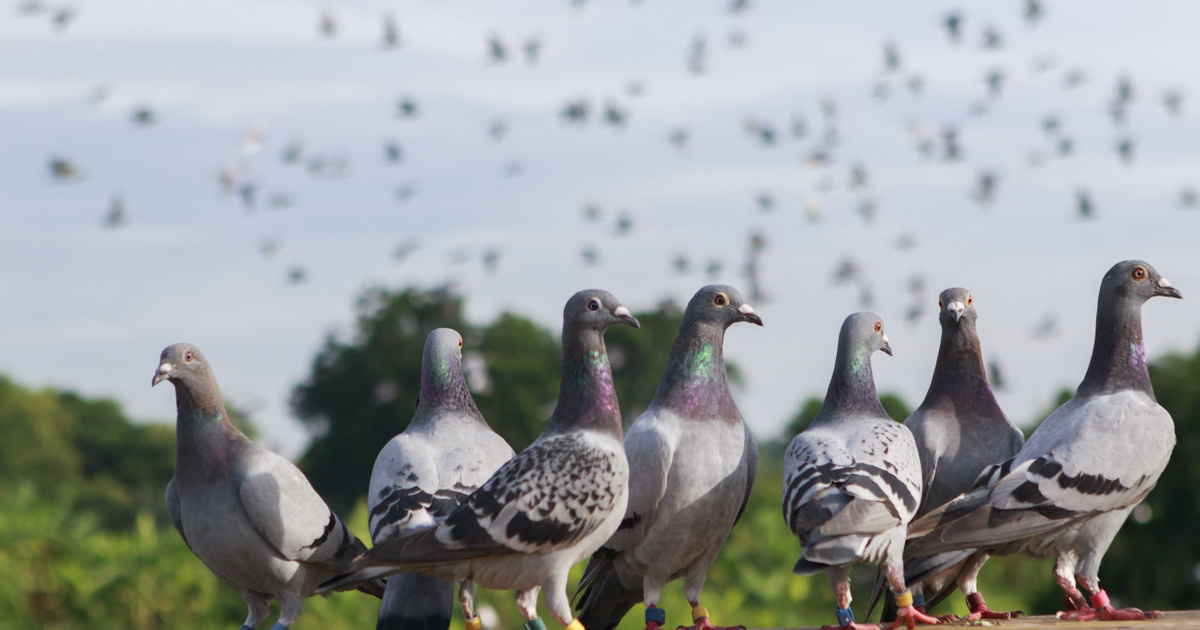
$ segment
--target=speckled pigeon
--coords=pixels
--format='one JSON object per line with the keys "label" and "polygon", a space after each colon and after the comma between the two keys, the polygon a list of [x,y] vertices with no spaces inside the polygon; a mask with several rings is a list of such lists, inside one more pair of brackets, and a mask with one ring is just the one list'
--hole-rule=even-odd
{"label": "speckled pigeon", "polygon": [[537,592],[545,588],[546,604],[554,618],[570,630],[582,630],[582,624],[573,618],[566,588],[570,568],[596,551],[616,530],[624,514],[628,497],[629,470],[622,443],[621,419],[603,337],[606,328],[621,323],[639,327],[637,320],[608,291],[588,290],[573,295],[564,309],[562,378],[558,403],[541,435],[530,446],[508,462],[437,526],[390,541],[357,558],[350,572],[321,586],[321,591],[399,572],[416,572],[446,580],[471,580],[486,588],[517,591],[516,601],[529,630],[542,630],[545,626],[537,615]]}
{"label": "speckled pigeon", "polygon": [[[486,424],[471,395],[462,372],[462,337],[454,330],[442,327],[429,333],[424,349],[418,405],[405,431],[388,442],[378,455],[372,473],[368,496],[371,535],[375,546],[441,522],[514,454],[512,448]],[[454,583],[410,572],[389,578],[379,613],[377,630],[445,630],[449,625],[453,607]],[[467,630],[480,630],[481,623],[473,608],[475,583],[468,581],[460,585],[460,598]]]}
{"label": "speckled pigeon", "polygon": [[[1103,556],[1129,513],[1149,494],[1166,466],[1176,441],[1172,417],[1156,402],[1147,369],[1141,323],[1141,306],[1154,295],[1178,298],[1182,295],[1148,263],[1132,260],[1116,264],[1104,275],[1099,292],[1094,349],[1090,364],[1075,396],[1048,416],[1014,458],[986,471],[977,489],[926,515],[912,527],[911,552],[926,562],[917,572],[928,576],[945,568],[935,561],[951,551],[977,548],[997,556],[1020,552],[1039,557],[1056,557],[1054,575],[1069,610],[1059,613],[1063,618],[1129,621],[1160,615],[1132,608],[1114,609],[1099,583],[1098,570]],[[1077,575],[1091,594],[1090,605],[1076,586]]]}
{"label": "speckled pigeon", "polygon": [[[938,299],[941,341],[932,379],[925,399],[903,424],[912,431],[921,460],[923,485],[921,506],[916,514],[918,519],[931,510],[972,489],[975,481],[984,469],[1013,458],[1025,442],[1023,434],[1002,412],[989,384],[976,329],[977,314],[971,293],[965,288],[951,288],[942,292]],[[929,594],[928,606],[930,610],[958,587],[964,592],[970,612],[968,620],[1010,618],[1014,613],[991,611],[976,586],[976,576],[989,556],[981,550],[939,574],[911,587],[919,610],[923,605],[922,593]],[[884,620],[894,617],[894,605],[890,605],[883,613]],[[905,554],[905,566],[911,571],[913,563],[910,551]]]}
{"label": "speckled pigeon", "polygon": [[[328,507],[297,467],[280,455],[258,448],[230,422],[215,376],[208,361],[195,346],[181,343],[169,346],[162,352],[152,385],[168,379],[175,386],[177,409],[177,459],[174,476],[166,489],[166,501],[173,524],[194,554],[221,580],[238,591],[250,609],[242,630],[255,628],[269,614],[268,599],[275,598],[281,603],[281,614],[271,630],[287,630],[302,613],[302,598],[311,596],[321,582],[347,569],[355,556],[367,550]],[[383,595],[383,583],[375,580],[354,586],[377,597]]]}
{"label": "speckled pigeon", "polygon": [[784,457],[783,517],[804,548],[793,572],[804,576],[826,570],[836,598],[838,624],[825,629],[852,628],[863,630],[878,626],[855,623],[850,607],[851,597],[849,566],[860,561],[881,566],[900,607],[893,628],[901,624],[935,623],[939,621],[916,610],[905,586],[902,555],[907,525],[916,513],[922,497],[920,458],[910,430],[887,415],[876,393],[870,359],[876,350],[892,353],[879,316],[861,311],[846,318],[841,328],[833,374],[821,410],[809,426],[791,441]]}
{"label": "speckled pigeon", "polygon": [[727,387],[723,353],[724,334],[731,323],[746,322],[762,325],[762,321],[737,290],[727,285],[709,285],[699,290],[689,302],[669,356],[667,369],[647,410],[631,426],[624,442],[631,475],[629,503],[619,530],[593,557],[581,582],[580,620],[588,630],[612,630],[636,602],[646,604],[646,630],[656,630],[665,624],[665,611],[657,607],[664,584],[684,577],[684,594],[692,606],[693,629],[713,630],[706,608],[700,605],[700,595],[708,570],[746,506],[757,468],[757,444],[739,413]]}

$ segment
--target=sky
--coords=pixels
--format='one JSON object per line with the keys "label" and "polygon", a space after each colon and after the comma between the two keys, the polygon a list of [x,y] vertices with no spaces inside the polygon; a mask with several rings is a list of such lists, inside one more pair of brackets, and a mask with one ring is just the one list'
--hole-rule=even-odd
{"label": "sky", "polygon": [[[741,9],[727,0],[373,2],[102,0],[67,5],[51,0],[0,4],[0,372],[22,383],[115,398],[139,421],[170,421],[174,395],[149,385],[162,347],[187,340],[205,351],[228,399],[251,411],[263,444],[295,458],[309,439],[287,402],[327,337],[353,335],[356,299],[366,288],[453,285],[466,296],[468,317],[481,324],[510,309],[559,332],[562,305],[577,289],[607,288],[635,312],[669,299],[682,303],[709,281],[729,282],[750,296],[766,327],[737,326],[727,334],[726,353],[747,378],[734,398],[760,439],[776,435],[805,398],[825,392],[841,320],[868,309],[881,315],[896,356],[873,359],[878,387],[918,404],[928,384],[938,345],[937,293],[955,285],[972,290],[985,359],[1003,370],[1000,404],[1018,425],[1038,421],[1059,389],[1078,385],[1090,355],[1099,280],[1111,265],[1128,257],[1147,260],[1182,291],[1184,301],[1153,300],[1143,308],[1147,354],[1193,351],[1200,331],[1200,213],[1193,190],[1200,182],[1198,5],[1185,2],[1042,2],[1038,19],[1028,19],[1026,1],[821,3],[751,0]],[[763,239],[753,280],[746,274],[751,238]],[[962,17],[957,44],[944,24],[951,12]],[[395,23],[399,45],[384,44],[384,20]],[[563,115],[571,103],[587,104],[581,123]],[[104,226],[115,202],[123,209],[117,226]],[[846,282],[835,279],[848,260],[855,271]]]}

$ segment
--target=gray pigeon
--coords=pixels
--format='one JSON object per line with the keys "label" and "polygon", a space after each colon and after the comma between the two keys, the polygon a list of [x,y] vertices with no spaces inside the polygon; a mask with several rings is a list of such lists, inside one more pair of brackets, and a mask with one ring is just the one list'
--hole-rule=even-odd
{"label": "gray pigeon", "polygon": [[320,586],[321,592],[396,573],[416,571],[442,580],[473,581],[488,589],[516,590],[516,602],[529,630],[544,630],[544,624],[537,616],[537,592],[545,588],[546,604],[554,618],[570,630],[583,630],[573,617],[566,589],[570,567],[593,554],[618,528],[627,506],[629,470],[622,442],[621,419],[603,337],[606,328],[622,323],[640,327],[636,319],[608,291],[588,290],[574,294],[564,309],[562,378],[559,399],[544,431],[529,447],[507,462],[440,524],[388,542],[355,559],[350,572]]}
{"label": "gray pigeon", "polygon": [[[175,386],[177,409],[177,457],[175,474],[166,491],[166,501],[173,524],[194,554],[222,581],[239,591],[250,611],[241,630],[252,630],[269,612],[268,599],[278,599],[282,611],[272,630],[287,630],[302,613],[302,599],[311,596],[321,582],[347,569],[354,556],[365,551],[365,545],[350,533],[295,466],[280,455],[258,448],[230,422],[215,376],[206,358],[191,344],[170,345],[163,351],[151,385],[168,379]],[[383,585],[379,580],[356,585],[359,590],[382,597]]]}
{"label": "gray pigeon", "polygon": [[[983,469],[1012,458],[1024,444],[1024,435],[1002,412],[989,384],[976,330],[977,315],[970,292],[962,287],[942,291],[938,299],[941,340],[932,380],[924,401],[904,423],[912,432],[920,455],[923,483],[922,500],[916,518],[970,490]],[[988,557],[985,552],[978,552],[951,568],[912,587],[916,608],[925,605],[923,593],[931,593],[928,604],[930,610],[958,587],[965,594],[970,612],[968,620],[1011,618],[1015,613],[991,611],[976,586],[976,576]],[[905,552],[905,566],[912,568],[911,552]],[[890,619],[894,614],[890,606],[884,610],[883,619]],[[877,592],[883,587],[880,579]]]}
{"label": "gray pigeon", "polygon": [[907,526],[919,507],[922,489],[920,459],[910,430],[887,415],[876,394],[870,360],[874,350],[892,353],[879,316],[861,311],[846,318],[841,329],[833,374],[821,410],[809,426],[792,440],[786,452],[784,468],[783,509],[785,521],[804,549],[793,571],[798,575],[810,575],[825,569],[836,596],[838,625],[825,628],[877,628],[855,623],[852,612],[849,565],[864,561],[881,567],[899,606],[895,625],[939,622],[915,609],[905,585],[902,554]]}
{"label": "gray pigeon", "polygon": [[[1141,324],[1141,306],[1153,296],[1182,297],[1151,265],[1137,260],[1117,263],[1104,275],[1099,294],[1095,341],[1090,365],[1074,397],[1048,416],[1013,459],[984,471],[975,490],[926,515],[910,530],[910,552],[926,565],[912,568],[918,576],[933,575],[955,560],[951,551],[978,549],[997,556],[1020,552],[1042,558],[1056,556],[1054,574],[1069,610],[1059,614],[1064,618],[1130,621],[1160,615],[1131,608],[1115,610],[1099,585],[1098,570],[1103,556],[1128,514],[1149,494],[1167,464],[1176,441],[1172,418],[1156,401],[1147,370]],[[1076,586],[1077,575],[1091,594],[1090,605]]]}
{"label": "gray pigeon", "polygon": [[693,629],[714,629],[699,598],[708,570],[746,506],[757,468],[757,444],[741,417],[727,387],[722,345],[726,329],[735,322],[763,323],[735,288],[725,285],[709,285],[699,290],[689,302],[669,356],[667,370],[649,407],[631,426],[624,442],[631,478],[629,503],[621,526],[613,537],[594,555],[581,581],[580,621],[590,630],[612,630],[636,602],[646,604],[646,630],[655,630],[665,624],[665,612],[657,606],[663,586],[670,581],[684,577],[684,594],[692,606]]}
{"label": "gray pigeon", "polygon": [[[429,333],[424,349],[419,399],[415,412],[405,431],[388,442],[378,455],[372,473],[367,501],[372,539],[375,546],[437,524],[513,456],[513,449],[487,425],[473,400],[462,373],[462,337],[454,330],[442,327]],[[377,630],[445,630],[449,625],[453,607],[454,583],[412,573],[389,578],[379,613]],[[460,598],[467,630],[479,630],[480,622],[473,609],[475,584],[468,581],[460,585]]]}

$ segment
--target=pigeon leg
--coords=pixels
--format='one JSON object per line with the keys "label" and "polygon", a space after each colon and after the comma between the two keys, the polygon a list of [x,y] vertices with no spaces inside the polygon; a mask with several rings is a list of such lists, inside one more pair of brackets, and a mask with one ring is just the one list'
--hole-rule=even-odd
{"label": "pigeon leg", "polygon": [[665,610],[657,607],[656,604],[647,604],[645,611],[645,630],[658,630],[665,625],[666,617]]}
{"label": "pigeon leg", "polygon": [[541,586],[535,586],[526,590],[517,591],[515,598],[515,602],[521,614],[527,622],[531,622],[537,618],[537,596]]}
{"label": "pigeon leg", "polygon": [[1054,568],[1055,581],[1064,592],[1063,602],[1067,610],[1057,612],[1057,617],[1061,619],[1069,619],[1082,612],[1090,612],[1091,609],[1082,593],[1078,590],[1074,577],[1074,557],[1067,555],[1060,555],[1056,560]]}
{"label": "pigeon leg", "polygon": [[928,624],[937,624],[941,621],[936,617],[925,614],[917,610],[913,605],[913,598],[911,592],[907,590],[904,579],[902,566],[898,563],[889,562],[884,568],[885,575],[896,601],[897,609],[896,618],[886,630],[894,630],[902,625],[907,626],[908,630],[914,630],[917,623]]}
{"label": "pigeon leg", "polygon": [[295,594],[290,592],[283,592],[276,595],[281,605],[281,613],[275,625],[273,625],[271,630],[288,630],[295,622],[301,614],[303,609],[302,599]]}
{"label": "pigeon leg", "polygon": [[826,572],[837,601],[836,613],[839,625],[826,625],[821,630],[880,630],[880,626],[873,624],[860,624],[855,622],[850,605],[852,599],[850,587],[850,579],[848,567],[829,567]]}
{"label": "pigeon leg", "polygon": [[476,589],[476,584],[472,581],[468,580],[461,583],[459,589],[459,604],[464,616],[464,622],[466,630],[481,630],[481,622],[474,610],[474,601]]}
{"label": "pigeon leg", "polygon": [[1066,613],[1059,613],[1059,619],[1071,619],[1079,621],[1143,621],[1149,619],[1161,618],[1163,614],[1159,611],[1145,611],[1135,608],[1116,609],[1112,607],[1106,592],[1099,588],[1091,598],[1092,607]]}
{"label": "pigeon leg", "polygon": [[679,629],[694,630],[746,630],[745,626],[716,626],[710,621],[707,609],[699,604],[698,600],[689,602],[692,606],[692,610],[693,626],[680,626]]}
{"label": "pigeon leg", "polygon": [[977,553],[968,560],[966,565],[961,570],[957,581],[961,591],[966,595],[966,603],[971,613],[966,617],[966,621],[977,621],[981,619],[1010,619],[1023,615],[1024,611],[1015,611],[1007,612],[993,611],[988,608],[983,596],[977,589],[977,577],[980,570],[989,557],[987,554]]}
{"label": "pigeon leg", "polygon": [[240,630],[253,630],[269,613],[269,605],[266,599],[260,595],[244,590],[241,594],[249,610],[245,623]]}

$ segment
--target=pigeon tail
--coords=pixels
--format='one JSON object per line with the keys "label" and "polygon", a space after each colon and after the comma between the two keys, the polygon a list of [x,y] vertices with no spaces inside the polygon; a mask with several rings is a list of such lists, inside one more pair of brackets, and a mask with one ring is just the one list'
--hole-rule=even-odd
{"label": "pigeon tail", "polygon": [[597,575],[581,594],[578,619],[587,630],[613,630],[620,622],[633,606],[643,601],[643,593],[641,589],[629,589],[622,584],[615,570],[608,564],[602,572]]}
{"label": "pigeon tail", "polygon": [[376,630],[446,630],[450,624],[454,603],[454,583],[411,573],[392,577],[387,582],[386,590],[380,608]]}

